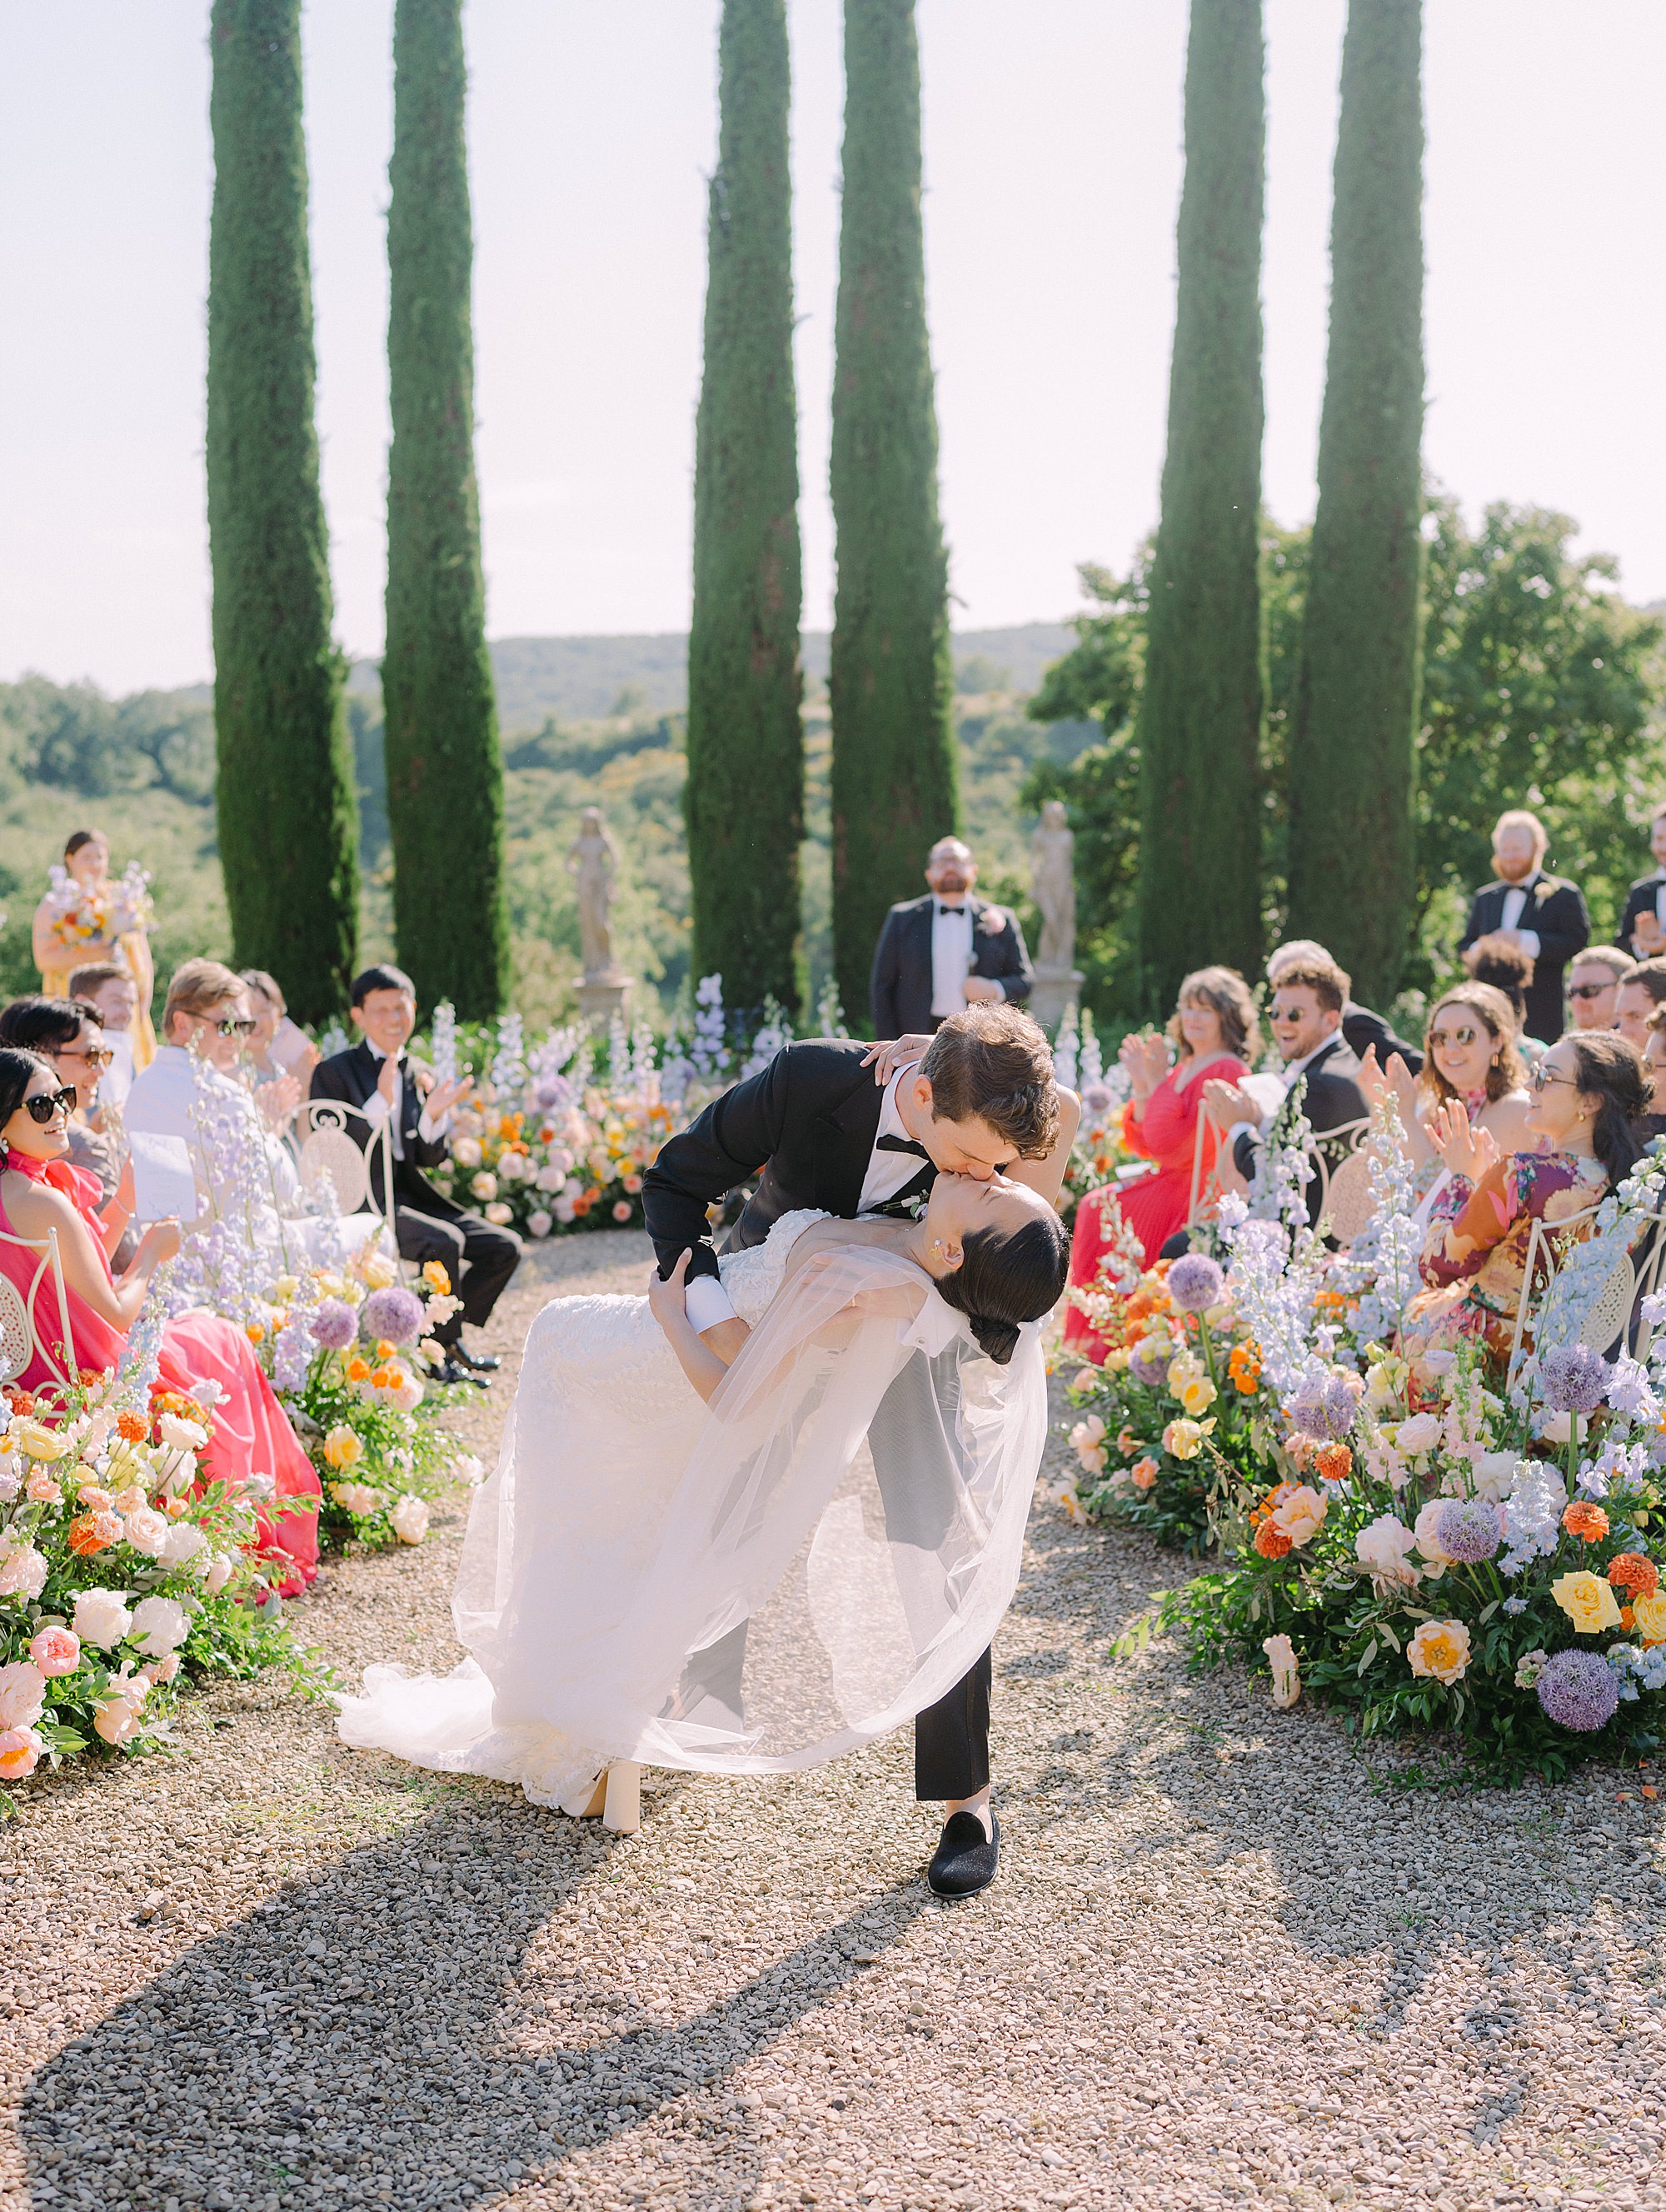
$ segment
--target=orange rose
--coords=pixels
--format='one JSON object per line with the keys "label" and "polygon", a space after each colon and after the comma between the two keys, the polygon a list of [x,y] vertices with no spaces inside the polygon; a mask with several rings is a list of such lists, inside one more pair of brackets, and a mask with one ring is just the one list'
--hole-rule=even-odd
{"label": "orange rose", "polygon": [[384,1366],[396,1358],[398,1347],[390,1340],[379,1340],[374,1348],[375,1358],[378,1364]]}
{"label": "orange rose", "polygon": [[95,1511],[81,1515],[70,1522],[67,1534],[70,1551],[79,1556],[90,1556],[113,1544],[122,1534],[122,1523],[119,1516],[108,1511]]}
{"label": "orange rose", "polygon": [[1575,1499],[1567,1505],[1562,1516],[1562,1524],[1568,1532],[1588,1542],[1599,1541],[1608,1534],[1610,1525],[1608,1516],[1602,1506],[1586,1499]]}
{"label": "orange rose", "polygon": [[347,1373],[350,1381],[359,1382],[366,1380],[372,1371],[368,1362],[356,1354],[348,1362]]}
{"label": "orange rose", "polygon": [[1254,1540],[1254,1547],[1260,1555],[1269,1559],[1281,1559],[1292,1549],[1292,1537],[1271,1518],[1262,1521],[1256,1529]]}
{"label": "orange rose", "polygon": [[1128,1472],[1135,1487],[1143,1492],[1147,1491],[1154,1486],[1159,1471],[1158,1462],[1148,1455],[1136,1461]]}
{"label": "orange rose", "polygon": [[246,1325],[246,1334],[252,1344],[257,1346],[263,1342],[266,1333],[263,1325],[256,1322],[252,1322]]}

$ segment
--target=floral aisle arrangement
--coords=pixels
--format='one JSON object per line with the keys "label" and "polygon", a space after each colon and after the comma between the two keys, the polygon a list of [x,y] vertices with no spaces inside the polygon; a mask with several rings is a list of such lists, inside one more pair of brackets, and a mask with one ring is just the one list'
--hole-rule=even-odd
{"label": "floral aisle arrangement", "polygon": [[101,1745],[131,1753],[155,1749],[168,1739],[170,1712],[183,1681],[217,1673],[246,1675],[281,1666],[303,1686],[313,1681],[313,1662],[291,1637],[254,1545],[260,1507],[276,1489],[271,1476],[257,1476],[234,1492],[204,1474],[213,1406],[154,1392],[143,1371],[85,1377],[73,1391],[28,1395],[8,1387],[0,1401],[0,1788]]}
{"label": "floral aisle arrangement", "polygon": [[152,929],[155,915],[149,872],[133,860],[119,879],[88,889],[61,864],[51,866],[44,908],[51,933],[69,952],[76,952],[88,943]]}

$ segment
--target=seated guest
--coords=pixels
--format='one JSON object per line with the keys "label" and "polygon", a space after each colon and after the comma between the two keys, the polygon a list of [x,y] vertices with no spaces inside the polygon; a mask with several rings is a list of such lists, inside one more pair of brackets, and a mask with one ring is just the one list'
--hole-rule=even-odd
{"label": "seated guest", "polygon": [[876,1037],[888,1039],[933,1032],[941,1022],[973,1003],[1004,1000],[1021,1004],[1031,994],[1031,969],[1020,926],[1011,910],[973,896],[978,871],[972,853],[959,839],[950,836],[933,847],[924,872],[930,895],[891,907],[876,949],[871,975],[871,1005]]}
{"label": "seated guest", "polygon": [[1592,1212],[1634,1166],[1645,1141],[1639,1123],[1650,1107],[1649,1088],[1637,1048],[1611,1031],[1570,1031],[1548,1049],[1530,1076],[1533,1099],[1525,1126],[1536,1148],[1501,1155],[1488,1134],[1474,1130],[1461,1102],[1444,1106],[1432,1119],[1432,1138],[1451,1176],[1450,1199],[1432,1217],[1419,1266],[1426,1288],[1410,1301],[1402,1334],[1408,1349],[1451,1348],[1466,1340],[1480,1342],[1497,1369],[1508,1363],[1535,1221],[1570,1224],[1566,1237],[1577,1242],[1590,1232]]}
{"label": "seated guest", "polygon": [[49,1061],[76,1099],[67,1129],[70,1163],[96,1176],[102,1195],[100,1219],[112,1268],[119,1274],[131,1264],[138,1242],[133,1224],[134,1191],[126,1152],[117,1131],[99,1126],[97,1110],[100,1083],[111,1060],[94,1006],[73,1000],[32,995],[15,1000],[0,1012],[0,1046],[29,1052]]}
{"label": "seated guest", "polygon": [[1468,981],[1451,987],[1438,998],[1427,1020],[1422,1079],[1415,1084],[1395,1054],[1381,1071],[1372,1054],[1363,1063],[1360,1085],[1374,1108],[1386,1088],[1395,1091],[1408,1155],[1417,1171],[1420,1188],[1430,1189],[1444,1165],[1432,1138],[1432,1117],[1450,1103],[1463,1103],[1472,1126],[1489,1133],[1501,1154],[1527,1146],[1526,1120],[1531,1102],[1524,1070],[1516,1048],[1514,1016],[1502,994],[1485,984]]}
{"label": "seated guest", "polygon": [[237,1078],[239,1061],[253,1026],[241,977],[217,961],[198,959],[184,963],[171,979],[164,1007],[161,1044],[152,1064],[137,1077],[123,1117],[127,1131],[180,1137],[190,1148],[199,1191],[200,1216],[235,1214],[256,1242],[295,1265],[307,1261],[333,1266],[366,1241],[362,1216],[321,1218],[305,1214],[291,1153],[264,1127],[250,1092]]}
{"label": "seated guest", "polygon": [[[247,1064],[269,1118],[278,1118],[304,1096],[319,1057],[316,1046],[288,1016],[285,997],[275,979],[265,971],[251,969],[240,971],[255,1026],[248,1042]],[[267,1108],[267,1092],[283,1102],[273,1115]]]}
{"label": "seated guest", "polygon": [[1472,979],[1497,989],[1509,1001],[1516,1027],[1515,1043],[1524,1065],[1530,1066],[1546,1048],[1541,1041],[1527,1037],[1524,1032],[1526,987],[1532,978],[1534,957],[1511,939],[1493,933],[1478,939],[1462,956],[1462,964]]}
{"label": "seated guest", "polygon": [[[1324,1144],[1324,1134],[1366,1120],[1370,1110],[1359,1085],[1360,1065],[1341,1033],[1341,1013],[1349,994],[1349,978],[1335,963],[1310,957],[1285,964],[1273,994],[1268,1016],[1275,1044],[1285,1063],[1281,1077],[1273,1079],[1282,1092],[1272,1110],[1256,1091],[1261,1077],[1237,1084],[1206,1080],[1205,1107],[1217,1127],[1227,1131],[1236,1173],[1246,1183],[1254,1177],[1262,1144],[1287,1142],[1298,1115],[1304,1118],[1332,1167],[1346,1156],[1346,1143]],[[1315,1176],[1308,1184],[1309,1220],[1316,1222],[1321,1203],[1320,1179]]]}
{"label": "seated guest", "polygon": [[1636,963],[1620,981],[1614,1000],[1613,1028],[1645,1051],[1654,1015],[1666,1001],[1666,957],[1657,957]]}
{"label": "seated guest", "polygon": [[100,1102],[102,1109],[121,1109],[131,1089],[136,1071],[133,1052],[133,1024],[137,1005],[137,988],[125,969],[108,963],[78,965],[70,974],[66,994],[70,1000],[85,1000],[96,1011],[111,1060],[100,1082]]}
{"label": "seated guest", "polygon": [[1632,884],[1614,942],[1621,948],[1642,961],[1666,954],[1666,804],[1657,807],[1651,823],[1650,846],[1657,865],[1654,871]]}
{"label": "seated guest", "polygon": [[1578,955],[1570,971],[1568,993],[1572,1012],[1572,1028],[1581,1030],[1607,1030],[1614,1026],[1615,1004],[1620,983],[1629,975],[1636,963],[1617,948],[1607,945],[1591,945]]}
{"label": "seated guest", "polygon": [[1645,1071],[1651,1091],[1650,1111],[1642,1118],[1640,1125],[1650,1139],[1666,1133],[1666,1006],[1658,1006],[1650,1024],[1644,1050]]}
{"label": "seated guest", "polygon": [[[1071,1284],[1091,1285],[1117,1224],[1110,1209],[1134,1232],[1149,1267],[1167,1239],[1186,1223],[1190,1211],[1204,1073],[1237,1084],[1246,1077],[1260,1048],[1254,1006],[1242,975],[1231,969],[1211,966],[1184,978],[1168,1034],[1175,1052],[1170,1066],[1169,1043],[1154,1036],[1130,1034],[1118,1054],[1130,1077],[1131,1097],[1122,1113],[1122,1133],[1132,1150],[1157,1163],[1157,1172],[1122,1186],[1109,1185],[1085,1195],[1079,1206],[1073,1239]],[[1083,1314],[1073,1304],[1067,1311],[1063,1341],[1086,1357],[1102,1357],[1103,1348]],[[1205,1123],[1199,1190],[1209,1182],[1220,1139],[1219,1132]]]}
{"label": "seated guest", "polygon": [[[1363,1061],[1367,1052],[1375,1049],[1378,1066],[1386,1066],[1390,1056],[1397,1054],[1414,1076],[1420,1072],[1423,1055],[1415,1045],[1396,1035],[1383,1017],[1348,998],[1342,1011],[1341,1030],[1344,1040],[1357,1059]],[[1266,963],[1268,984],[1275,988],[1284,968],[1316,960],[1322,966],[1336,965],[1328,950],[1313,939],[1290,939],[1274,950]]]}
{"label": "seated guest", "polygon": [[1526,1033],[1548,1043],[1560,1036],[1566,1025],[1562,989],[1565,964],[1589,944],[1590,921],[1583,896],[1573,884],[1545,873],[1542,865],[1549,838],[1541,821],[1529,811],[1511,809],[1499,817],[1492,838],[1496,878],[1475,894],[1458,951],[1461,956],[1482,936],[1499,933],[1531,955],[1535,969],[1526,992]]}
{"label": "seated guest", "polygon": [[[100,1191],[95,1177],[70,1164],[66,1122],[73,1096],[48,1062],[30,1053],[0,1047],[0,1227],[9,1236],[40,1242],[56,1231],[72,1344],[58,1343],[57,1300],[51,1292],[36,1302],[37,1325],[52,1361],[67,1367],[109,1372],[119,1366],[156,1268],[180,1249],[178,1222],[159,1222],[145,1230],[129,1267],[117,1278],[109,1262],[110,1223],[97,1212]],[[313,1511],[282,1513],[276,1500],[320,1495],[319,1480],[242,1330],[228,1321],[199,1310],[170,1319],[162,1332],[158,1379],[164,1389],[214,1401],[205,1415],[209,1478],[236,1486],[258,1476],[275,1482],[273,1510],[259,1512],[259,1550],[274,1561],[274,1579],[283,1595],[296,1595],[316,1576],[317,1531]],[[27,1300],[40,1262],[18,1245],[0,1243],[0,1266]],[[52,1363],[33,1346],[29,1364],[16,1379],[25,1390],[48,1389],[57,1380]]]}
{"label": "seated guest", "polygon": [[[481,1380],[499,1364],[496,1355],[472,1355],[461,1342],[462,1323],[483,1327],[518,1266],[522,1249],[518,1235],[458,1206],[435,1189],[421,1172],[447,1156],[450,1111],[471,1087],[471,1077],[447,1085],[437,1084],[431,1070],[414,1068],[404,1052],[416,1023],[415,989],[408,975],[389,964],[365,969],[351,984],[351,1018],[362,1035],[358,1045],[319,1062],[313,1073],[310,1094],[314,1100],[337,1099],[361,1110],[371,1122],[390,1121],[395,1232],[401,1257],[443,1264],[462,1308],[433,1332],[448,1354],[439,1373],[442,1381]],[[373,1197],[381,1205],[380,1153],[372,1155]],[[372,1131],[350,1120],[348,1128],[363,1146]]]}

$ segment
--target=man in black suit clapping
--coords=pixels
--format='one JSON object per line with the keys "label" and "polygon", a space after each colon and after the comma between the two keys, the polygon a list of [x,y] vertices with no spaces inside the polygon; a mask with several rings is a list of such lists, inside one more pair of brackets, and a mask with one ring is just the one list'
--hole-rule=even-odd
{"label": "man in black suit clapping", "polygon": [[1566,1025],[1563,981],[1566,966],[1587,944],[1591,932],[1584,896],[1573,883],[1547,874],[1541,866],[1549,840],[1542,824],[1532,813],[1514,809],[1501,815],[1492,836],[1496,879],[1476,893],[1458,950],[1461,955],[1482,937],[1497,933],[1527,951],[1535,960],[1533,976],[1525,991],[1525,1033],[1547,1043],[1560,1039]]}
{"label": "man in black suit clapping", "polygon": [[1652,959],[1666,952],[1666,804],[1657,808],[1651,824],[1651,850],[1657,866],[1651,873],[1632,883],[1614,943],[1639,960]]}
{"label": "man in black suit clapping", "polygon": [[1004,1000],[1022,1005],[1031,988],[1031,967],[1019,924],[1010,910],[974,897],[976,863],[966,844],[950,836],[933,847],[925,872],[931,895],[891,907],[875,954],[871,977],[871,1005],[875,1036],[885,1040],[934,1031],[941,1021],[974,1004]]}

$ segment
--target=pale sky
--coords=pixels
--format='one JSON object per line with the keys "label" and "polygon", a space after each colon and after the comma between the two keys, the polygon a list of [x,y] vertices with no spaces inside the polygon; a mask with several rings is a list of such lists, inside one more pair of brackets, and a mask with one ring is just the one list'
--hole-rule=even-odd
{"label": "pale sky", "polygon": [[[704,177],[714,156],[716,0],[469,0],[479,432],[489,632],[494,635],[675,630],[687,622],[692,449],[703,291]],[[1166,404],[1186,10],[1183,0],[921,0],[928,293],[957,628],[1059,618],[1077,606],[1076,562],[1122,563],[1154,520]],[[32,669],[119,690],[198,680],[210,673],[202,442],[209,155],[205,0],[0,0],[0,679]],[[1655,0],[1428,0],[1428,465],[1474,509],[1497,497],[1559,507],[1579,519],[1586,544],[1617,553],[1631,597],[1666,597],[1666,523],[1659,426],[1666,231],[1666,8]],[[356,655],[380,649],[384,562],[386,209],[392,0],[310,0],[306,30],[320,433],[340,641]],[[1269,194],[1265,270],[1268,503],[1283,521],[1310,516],[1325,338],[1329,203],[1341,0],[1268,0]],[[795,246],[806,629],[830,622],[833,550],[826,477],[842,89],[837,0],[793,0]]]}

